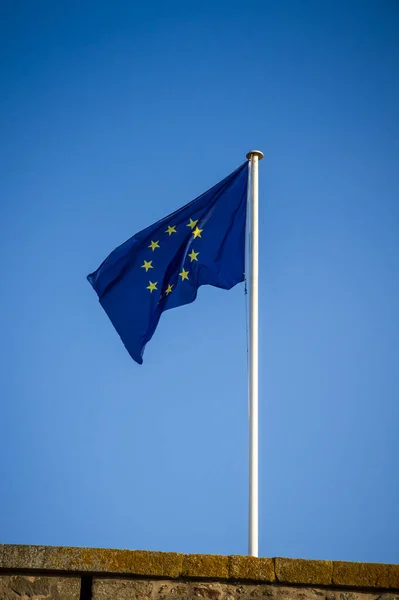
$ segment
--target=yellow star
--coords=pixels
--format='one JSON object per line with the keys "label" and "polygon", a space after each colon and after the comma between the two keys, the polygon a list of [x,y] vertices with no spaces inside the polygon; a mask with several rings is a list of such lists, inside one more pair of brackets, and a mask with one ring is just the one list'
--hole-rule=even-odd
{"label": "yellow star", "polygon": [[192,263],[195,259],[195,261],[198,261],[197,255],[198,257],[199,253],[200,252],[195,252],[193,249],[192,252],[189,254],[188,255],[190,258]]}
{"label": "yellow star", "polygon": [[156,286],[158,282],[152,283],[154,282],[149,281],[149,286],[145,287],[150,291],[151,294],[154,290],[157,290],[157,288]]}
{"label": "yellow star", "polygon": [[201,228],[200,230],[198,226],[197,226],[193,232],[194,238],[194,239],[198,237],[202,237],[201,234],[203,230]]}
{"label": "yellow star", "polygon": [[183,269],[182,267],[182,272],[180,273],[179,274],[180,277],[181,275],[182,281],[186,279],[188,280],[188,275],[189,271],[185,271],[184,267]]}
{"label": "yellow star", "polygon": [[148,272],[149,269],[153,268],[152,264],[153,260],[149,261],[144,260],[144,264],[140,267],[143,268]]}
{"label": "yellow star", "polygon": [[147,247],[150,248],[152,249],[153,252],[156,248],[160,248],[159,243],[159,241],[151,241],[150,245]]}
{"label": "yellow star", "polygon": [[198,221],[199,220],[195,220],[195,221],[190,218],[189,224],[186,225],[192,229],[197,225]]}
{"label": "yellow star", "polygon": [[172,292],[173,284],[169,284],[167,289],[165,290],[165,294],[168,295]]}
{"label": "yellow star", "polygon": [[169,236],[173,233],[174,233],[178,232],[176,230],[176,226],[168,226],[167,230],[164,232],[169,234]]}

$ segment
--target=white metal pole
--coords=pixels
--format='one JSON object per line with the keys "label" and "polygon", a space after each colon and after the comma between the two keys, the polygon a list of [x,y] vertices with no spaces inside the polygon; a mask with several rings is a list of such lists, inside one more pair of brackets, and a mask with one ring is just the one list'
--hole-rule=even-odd
{"label": "white metal pole", "polygon": [[248,555],[258,557],[258,551],[258,257],[259,253],[258,232],[259,211],[258,206],[258,161],[262,159],[264,155],[261,151],[253,150],[246,155],[250,163],[251,168],[250,175],[250,183],[251,187],[250,200],[250,265],[249,290],[250,296],[249,355],[249,518],[248,541]]}

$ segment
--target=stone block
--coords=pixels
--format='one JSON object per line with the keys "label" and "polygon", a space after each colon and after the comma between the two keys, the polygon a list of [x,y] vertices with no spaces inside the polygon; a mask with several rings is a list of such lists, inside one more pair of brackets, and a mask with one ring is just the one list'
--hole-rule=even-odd
{"label": "stone block", "polygon": [[318,585],[330,585],[332,581],[333,563],[331,561],[295,559],[275,558],[275,573],[277,581],[281,583]]}
{"label": "stone block", "polygon": [[93,581],[92,594],[92,600],[192,600],[195,598],[201,598],[209,600],[224,600],[224,585],[215,582],[175,581],[156,581],[112,579],[96,579]]}
{"label": "stone block", "polygon": [[[328,600],[325,591],[318,588],[299,586],[285,586],[273,584],[269,584],[257,583],[259,584],[249,583],[246,584],[238,583],[234,586],[230,586],[228,590],[229,596],[229,600]],[[332,598],[329,600],[344,600]],[[366,600],[376,600],[375,599],[363,599]]]}
{"label": "stone block", "polygon": [[227,579],[229,575],[229,561],[227,556],[211,555],[192,554],[183,556],[181,576],[191,578],[204,578]]}
{"label": "stone block", "polygon": [[55,547],[25,546],[4,546],[2,559],[0,564],[1,568],[32,570],[36,569],[74,573],[79,572],[105,573],[104,572],[125,574],[168,577],[175,578],[180,574],[182,566],[182,555],[177,553],[87,548]]}
{"label": "stone block", "polygon": [[188,582],[180,582],[162,581],[157,584],[155,588],[153,593],[152,600],[193,600],[192,592],[191,588]]}
{"label": "stone block", "polygon": [[152,552],[137,550],[117,550],[93,548],[79,548],[53,547],[46,549],[44,560],[44,568],[49,569],[77,572],[107,573],[117,573],[133,575],[146,575],[150,577],[177,577],[181,571],[182,555],[174,552]]}
{"label": "stone block", "polygon": [[20,575],[4,576],[0,575],[0,600],[19,600],[23,599],[36,600],[79,600],[80,596],[80,579],[76,578],[44,577],[24,576]]}
{"label": "stone block", "polygon": [[5,545],[1,546],[2,550],[0,554],[0,567],[4,569],[41,569],[43,566],[45,547],[41,546],[27,545]]}
{"label": "stone block", "polygon": [[225,600],[225,591],[226,585],[222,585],[218,583],[211,582],[206,582],[202,583],[198,582],[189,583],[189,595],[187,596],[187,600],[191,600],[195,598],[203,598],[209,600]]}
{"label": "stone block", "polygon": [[365,588],[388,588],[390,584],[389,581],[389,566],[384,564],[372,563],[360,563],[352,562],[334,561],[333,566],[333,584],[339,586],[347,586]]}
{"label": "stone block", "polygon": [[272,582],[275,580],[274,561],[270,558],[256,558],[248,556],[231,556],[229,559],[229,578],[236,580],[261,581],[266,582]]}
{"label": "stone block", "polygon": [[390,565],[388,566],[389,586],[390,588],[399,590],[399,564],[395,565]]}
{"label": "stone block", "polygon": [[94,579],[92,587],[92,600],[148,600],[152,598],[152,594],[154,583],[150,581],[109,579]]}

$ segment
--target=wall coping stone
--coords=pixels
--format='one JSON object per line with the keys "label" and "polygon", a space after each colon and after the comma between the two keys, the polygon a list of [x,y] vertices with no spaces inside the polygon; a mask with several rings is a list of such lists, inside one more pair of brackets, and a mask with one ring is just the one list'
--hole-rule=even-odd
{"label": "wall coping stone", "polygon": [[282,558],[257,558],[246,556],[227,556],[148,551],[70,547],[0,544],[0,572],[35,572],[96,574],[152,578],[183,579],[213,579],[231,581],[247,581],[290,585],[327,586],[338,588],[390,589],[399,590],[399,565]]}

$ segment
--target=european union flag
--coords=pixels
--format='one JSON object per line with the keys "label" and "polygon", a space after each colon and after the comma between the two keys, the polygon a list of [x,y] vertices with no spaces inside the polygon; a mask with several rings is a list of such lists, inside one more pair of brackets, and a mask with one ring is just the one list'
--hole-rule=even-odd
{"label": "european union flag", "polygon": [[248,166],[247,161],[222,181],[187,205],[135,235],[117,248],[109,255],[97,270],[88,276],[89,281],[98,295],[100,302],[131,356],[137,363],[142,364],[144,348],[153,335],[163,311],[193,302],[201,285],[211,285],[228,290],[244,280],[245,260],[245,239]]}

